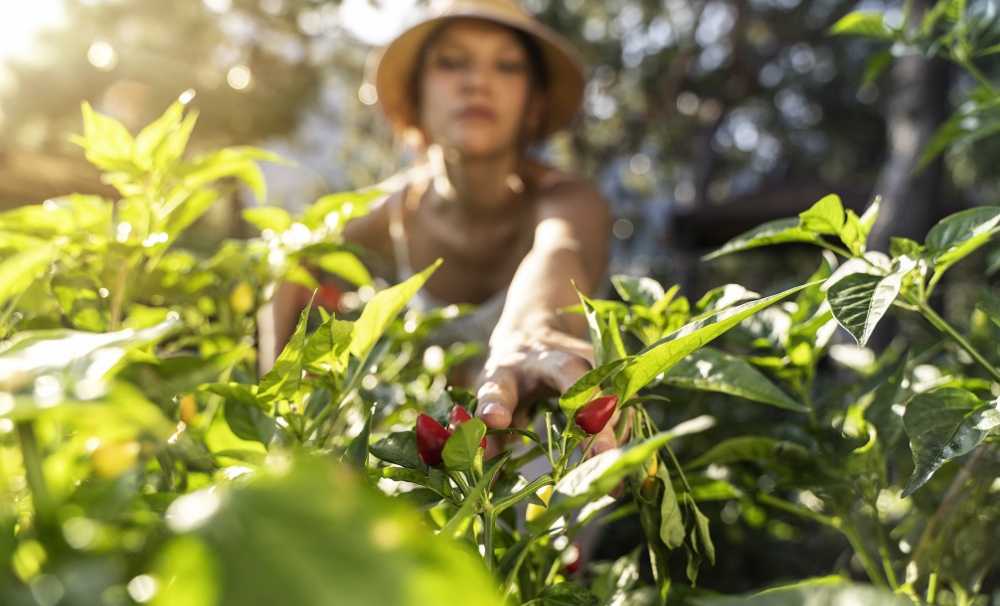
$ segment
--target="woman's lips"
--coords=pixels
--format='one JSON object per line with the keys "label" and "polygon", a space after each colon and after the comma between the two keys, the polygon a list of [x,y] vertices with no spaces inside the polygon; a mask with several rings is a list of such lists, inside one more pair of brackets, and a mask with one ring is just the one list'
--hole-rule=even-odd
{"label": "woman's lips", "polygon": [[486,107],[476,106],[462,108],[456,114],[456,118],[462,120],[480,120],[495,121],[497,118],[496,112]]}

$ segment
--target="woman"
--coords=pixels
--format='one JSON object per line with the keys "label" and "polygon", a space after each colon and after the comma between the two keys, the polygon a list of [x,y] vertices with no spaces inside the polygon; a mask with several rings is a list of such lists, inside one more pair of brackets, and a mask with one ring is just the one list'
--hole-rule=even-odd
{"label": "woman", "polygon": [[[488,354],[478,381],[479,415],[490,428],[505,428],[528,415],[521,405],[542,389],[563,392],[590,368],[591,346],[580,338],[587,333],[584,318],[558,312],[578,302],[574,287],[591,293],[605,276],[610,216],[606,203],[592,185],[526,157],[528,147],[569,124],[580,106],[584,84],[583,71],[567,43],[511,2],[503,0],[454,1],[431,18],[407,30],[384,49],[374,76],[381,106],[399,133],[416,142],[419,159],[415,168],[407,173],[405,186],[346,227],[345,238],[371,251],[394,268],[397,281],[443,257],[444,261],[417,299],[416,304],[475,303],[479,310],[456,325],[456,339],[488,341]],[[291,332],[297,306],[278,299],[278,334]],[[615,446],[612,423],[593,445],[596,453]]]}

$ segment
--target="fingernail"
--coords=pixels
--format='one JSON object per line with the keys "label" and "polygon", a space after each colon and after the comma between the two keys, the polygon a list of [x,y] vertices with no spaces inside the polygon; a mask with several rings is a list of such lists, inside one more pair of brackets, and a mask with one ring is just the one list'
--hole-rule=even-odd
{"label": "fingernail", "polygon": [[509,427],[511,420],[511,415],[507,408],[496,402],[489,402],[484,405],[478,415],[484,422],[489,427],[497,429],[503,429]]}

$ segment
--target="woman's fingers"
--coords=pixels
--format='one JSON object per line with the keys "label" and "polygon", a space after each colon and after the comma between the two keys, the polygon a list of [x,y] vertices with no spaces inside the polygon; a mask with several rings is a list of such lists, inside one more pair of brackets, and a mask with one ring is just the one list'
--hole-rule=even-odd
{"label": "woman's fingers", "polygon": [[524,370],[535,376],[529,377],[555,390],[560,394],[564,393],[592,368],[586,360],[575,354],[557,350],[548,350],[538,354],[536,358],[530,362]]}
{"label": "woman's fingers", "polygon": [[547,336],[546,342],[552,349],[572,354],[581,358],[587,362],[590,366],[595,366],[594,350],[591,343],[582,339],[563,333],[555,333]]}
{"label": "woman's fingers", "polygon": [[490,429],[505,429],[510,426],[513,415],[518,403],[518,382],[515,372],[508,366],[488,366],[485,372],[480,386],[477,392],[479,403],[477,414]]}

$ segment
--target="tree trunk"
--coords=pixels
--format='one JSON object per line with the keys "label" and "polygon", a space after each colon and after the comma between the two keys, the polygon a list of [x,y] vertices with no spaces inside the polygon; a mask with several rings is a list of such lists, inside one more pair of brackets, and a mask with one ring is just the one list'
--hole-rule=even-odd
{"label": "tree trunk", "polygon": [[[887,160],[876,185],[875,193],[882,196],[881,214],[871,234],[870,248],[886,251],[892,236],[902,236],[921,241],[931,226],[943,213],[943,204],[940,198],[943,170],[940,158],[917,173],[917,166],[922,153],[933,134],[948,116],[949,65],[939,59],[929,59],[915,55],[902,58],[895,62],[891,72],[891,86],[886,105],[887,121]],[[914,5],[914,20],[917,24],[929,3],[925,0],[918,0]]]}

